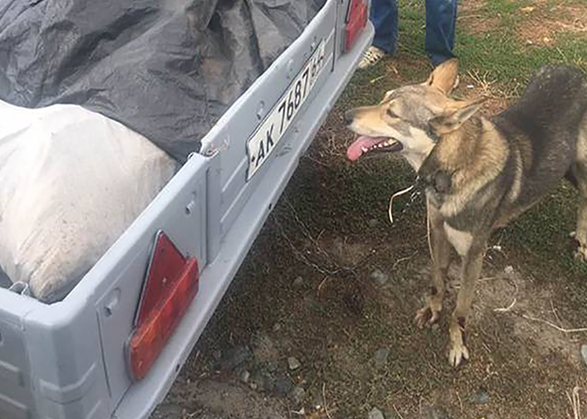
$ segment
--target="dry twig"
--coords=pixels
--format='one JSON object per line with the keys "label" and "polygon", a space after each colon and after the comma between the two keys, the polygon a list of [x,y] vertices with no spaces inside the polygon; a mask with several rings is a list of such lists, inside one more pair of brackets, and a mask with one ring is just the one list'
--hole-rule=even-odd
{"label": "dry twig", "polygon": [[492,311],[502,313],[506,313],[512,310],[516,303],[517,303],[518,287],[514,279],[508,278],[504,278],[509,282],[513,283],[513,284],[515,288],[515,292],[513,300],[509,306],[505,308],[496,308]]}
{"label": "dry twig", "polygon": [[325,393],[325,388],[326,384],[324,383],[323,382],[323,387],[322,391],[323,395],[324,408],[327,416],[329,419],[333,419],[332,418],[330,415],[327,405]]}
{"label": "dry twig", "polygon": [[404,261],[407,261],[413,258],[418,252],[419,251],[415,251],[411,256],[404,257],[397,260],[392,266],[391,270],[393,271],[398,264]]}
{"label": "dry twig", "polygon": [[394,404],[393,407],[396,413],[399,417],[400,419],[404,419],[402,415],[400,413],[395,406]]}
{"label": "dry twig", "polygon": [[529,316],[524,314],[521,314],[521,318],[522,317],[528,320],[539,322],[543,323],[563,333],[574,333],[587,332],[587,328],[575,328],[569,329],[563,328],[546,320]]}
{"label": "dry twig", "polygon": [[567,396],[571,404],[573,411],[574,418],[572,419],[582,419],[581,416],[581,405],[579,392],[581,389],[577,386],[575,386],[571,394],[570,395],[567,391]]}
{"label": "dry twig", "polygon": [[516,96],[506,93],[501,90],[495,86],[498,80],[488,80],[489,72],[487,71],[483,74],[476,70],[471,70],[466,73],[483,92],[483,95],[491,99],[508,100],[514,99]]}
{"label": "dry twig", "polygon": [[496,308],[493,310],[494,312],[505,313],[510,311],[514,306],[517,302],[517,298],[514,297],[513,301],[512,302],[508,307],[504,308]]}
{"label": "dry twig", "polygon": [[460,406],[461,415],[463,412],[463,404],[458,391],[456,391],[457,396]]}
{"label": "dry twig", "polygon": [[354,265],[350,266],[341,266],[334,261],[328,252],[318,246],[314,239],[307,233],[304,235],[318,248],[320,252],[324,254],[331,264],[337,268],[333,269],[327,267],[323,267],[309,259],[304,253],[296,247],[285,231],[278,218],[274,216],[275,223],[278,228],[280,233],[291,248],[295,257],[300,261],[308,266],[313,268],[319,272],[326,276],[335,276],[343,272],[348,272],[356,275],[356,271],[363,266],[376,254],[376,250],[374,249],[360,261]]}

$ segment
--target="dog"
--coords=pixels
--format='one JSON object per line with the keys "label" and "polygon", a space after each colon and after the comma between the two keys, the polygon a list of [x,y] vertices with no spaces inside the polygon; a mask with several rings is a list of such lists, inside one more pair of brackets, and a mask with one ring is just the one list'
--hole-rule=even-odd
{"label": "dog", "polygon": [[578,217],[575,238],[577,245],[575,256],[583,262],[587,261],[587,82],[581,70],[566,66],[545,66],[534,75],[518,102],[491,118],[478,115],[485,99],[463,101],[449,98],[458,76],[458,60],[453,58],[436,67],[424,83],[405,86],[387,92],[380,104],[350,109],[344,115],[346,126],[360,136],[348,147],[347,156],[350,160],[398,153],[406,159],[417,174],[417,184],[425,191],[429,226],[432,266],[431,277],[432,285],[423,308],[416,313],[415,322],[421,328],[437,321],[442,310],[445,285],[452,249],[456,250],[462,261],[461,284],[456,305],[449,323],[449,363],[455,367],[470,356],[464,341],[466,320],[474,297],[475,283],[480,274],[489,236],[494,229],[502,227],[551,193],[563,178],[567,178],[579,191]]}

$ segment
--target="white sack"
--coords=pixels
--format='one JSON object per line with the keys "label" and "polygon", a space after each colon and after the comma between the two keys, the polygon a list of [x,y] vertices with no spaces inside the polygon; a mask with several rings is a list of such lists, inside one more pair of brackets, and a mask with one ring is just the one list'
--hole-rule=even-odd
{"label": "white sack", "polygon": [[177,167],[176,162],[145,138],[108,118],[75,105],[58,105],[37,109],[27,109],[13,106],[0,101],[0,266],[12,281],[29,283],[33,295],[40,300],[50,302],[62,298],[78,282],[151,201],[173,175]]}

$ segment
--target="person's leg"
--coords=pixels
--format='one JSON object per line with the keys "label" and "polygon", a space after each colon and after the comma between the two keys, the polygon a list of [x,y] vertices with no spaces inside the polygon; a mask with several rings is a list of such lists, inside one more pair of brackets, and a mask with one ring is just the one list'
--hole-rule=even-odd
{"label": "person's leg", "polygon": [[391,54],[395,51],[398,33],[398,10],[396,0],[373,0],[371,6],[370,15],[370,19],[374,26],[375,30],[374,38],[372,44],[365,53],[359,64],[360,69],[366,68],[375,65],[386,54]]}
{"label": "person's leg", "polygon": [[434,66],[437,66],[448,59],[456,57],[453,51],[456,27],[457,9],[457,4],[458,0],[426,0],[426,40],[425,49]]}
{"label": "person's leg", "polygon": [[372,45],[390,54],[394,52],[396,45],[398,33],[398,9],[396,0],[373,0],[371,6],[370,15],[370,19],[373,24],[375,29],[375,33]]}

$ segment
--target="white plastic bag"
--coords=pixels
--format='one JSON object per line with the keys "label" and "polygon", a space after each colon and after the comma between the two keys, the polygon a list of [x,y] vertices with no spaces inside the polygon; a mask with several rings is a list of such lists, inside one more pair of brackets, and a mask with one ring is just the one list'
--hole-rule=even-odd
{"label": "white plastic bag", "polygon": [[150,202],[173,175],[178,167],[175,161],[145,138],[120,124],[101,115],[74,105],[58,105],[37,109],[26,109],[13,106],[0,101],[0,265],[13,282],[24,282],[29,284],[33,295],[41,301],[50,302],[63,298],[115,241]]}

